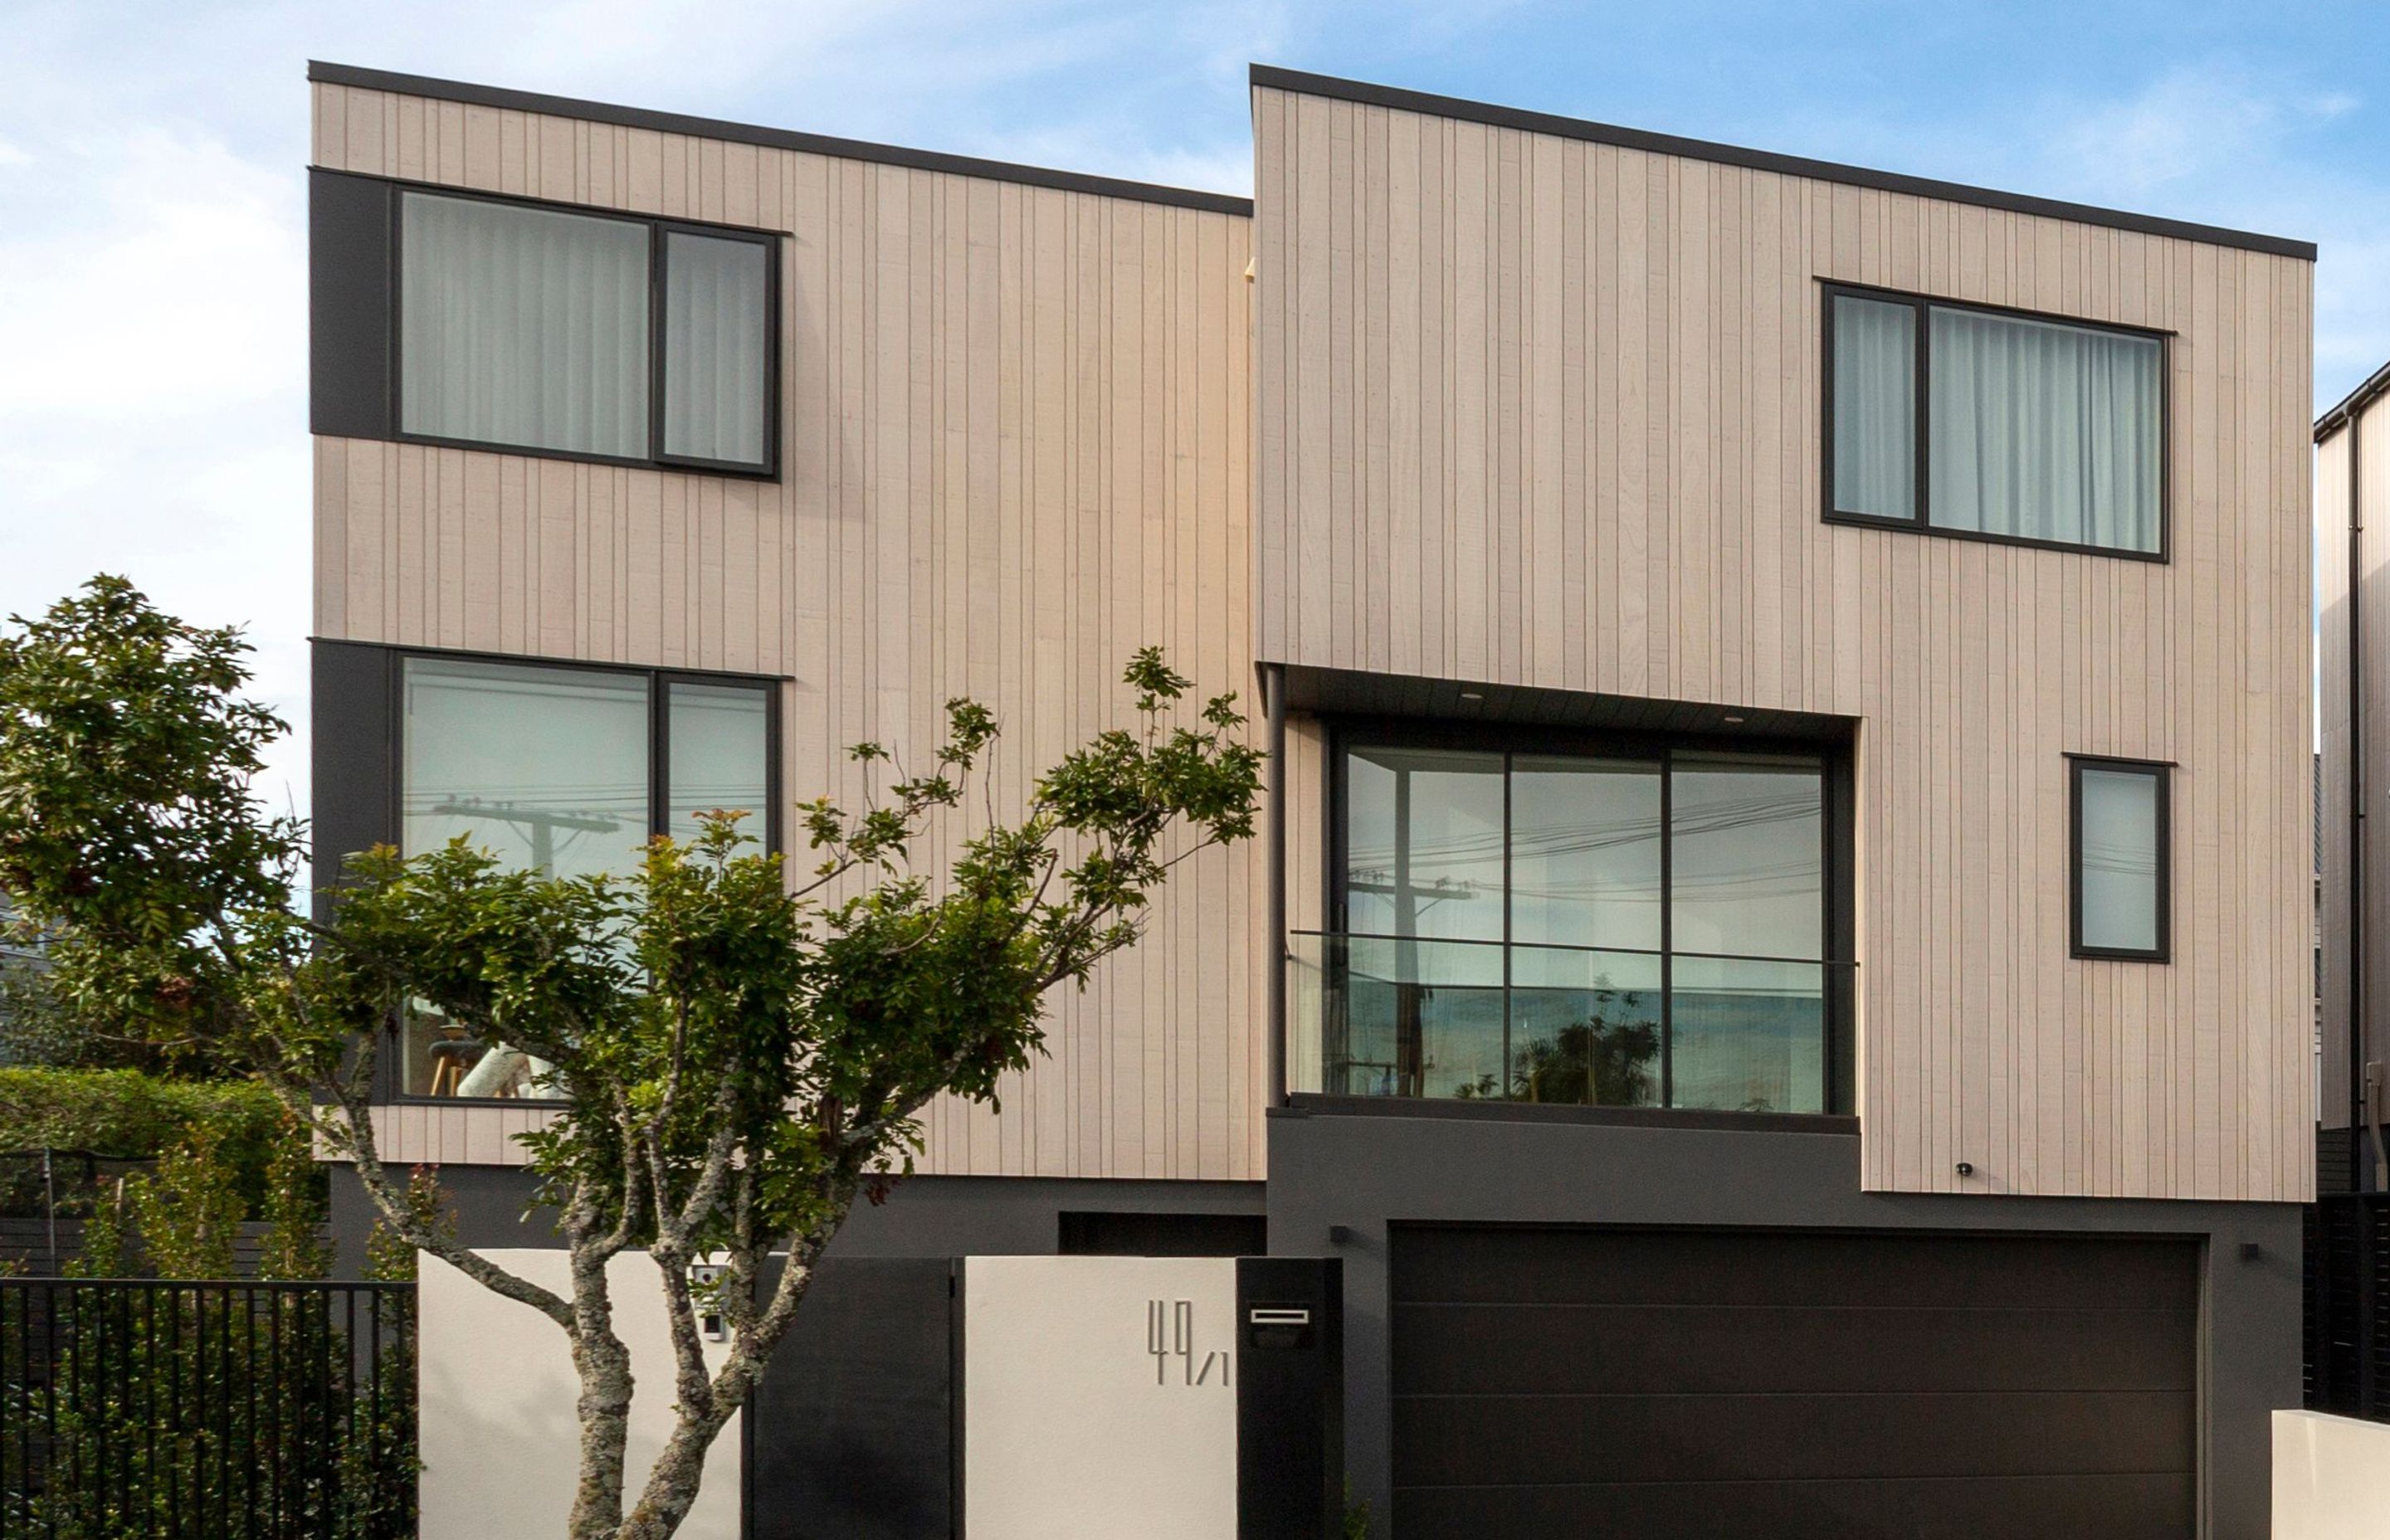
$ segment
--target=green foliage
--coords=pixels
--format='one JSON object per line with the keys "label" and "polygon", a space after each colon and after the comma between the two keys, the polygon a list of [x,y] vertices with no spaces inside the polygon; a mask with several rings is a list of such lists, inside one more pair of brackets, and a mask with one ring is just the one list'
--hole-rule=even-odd
{"label": "green foliage", "polygon": [[[368,1233],[364,1277],[373,1281],[415,1282],[418,1272],[418,1247],[381,1218],[377,1218]],[[451,1241],[456,1238],[456,1220],[439,1186],[436,1168],[418,1165],[412,1170],[404,1194],[405,1210],[420,1233]]]}
{"label": "green foliage", "polygon": [[[106,1050],[86,1024],[75,1018],[60,1000],[45,968],[28,958],[0,954],[0,1065],[85,1065],[106,1060]],[[7,943],[6,932],[0,930],[0,946]],[[5,911],[0,911],[0,927],[6,927]]]}
{"label": "green foliage", "polygon": [[267,1225],[254,1275],[261,1280],[296,1281],[325,1278],[330,1270],[330,1250],[323,1229],[326,1211],[322,1178],[315,1161],[310,1131],[286,1111],[267,1175],[267,1192],[258,1216]]}
{"label": "green foliage", "polygon": [[267,1171],[277,1147],[285,1140],[285,1110],[269,1088],[254,1081],[200,1082],[166,1078],[131,1070],[92,1070],[16,1067],[0,1069],[0,1150],[75,1149],[124,1159],[156,1158],[187,1139],[192,1130],[204,1124],[217,1135],[218,1158],[230,1169],[245,1202],[262,1205],[268,1189]]}
{"label": "green foliage", "polygon": [[109,1185],[97,1197],[84,1225],[82,1253],[63,1264],[62,1270],[68,1277],[89,1279],[120,1278],[127,1276],[132,1262],[130,1184],[122,1182]]}
{"label": "green foliage", "polygon": [[13,617],[14,635],[0,635],[0,884],[30,921],[49,932],[53,989],[82,1019],[115,1022],[167,1050],[205,1059],[234,1057],[242,995],[255,961],[242,946],[243,916],[288,910],[303,846],[297,819],[268,815],[250,790],[266,747],[288,728],[270,711],[238,694],[251,676],[238,631],[191,627],[158,610],[123,579],[101,575],[38,618]]}
{"label": "green foliage", "polygon": [[161,1157],[153,1174],[127,1182],[127,1190],[151,1277],[180,1280],[226,1279],[234,1275],[235,1244],[245,1206],[226,1165],[217,1158],[222,1138],[204,1123],[194,1128],[185,1142]]}
{"label": "green foliage", "polygon": [[1371,1540],[1374,1526],[1371,1505],[1366,1500],[1357,1500],[1353,1497],[1351,1482],[1348,1478],[1344,1491],[1345,1503],[1342,1526],[1343,1540]]}

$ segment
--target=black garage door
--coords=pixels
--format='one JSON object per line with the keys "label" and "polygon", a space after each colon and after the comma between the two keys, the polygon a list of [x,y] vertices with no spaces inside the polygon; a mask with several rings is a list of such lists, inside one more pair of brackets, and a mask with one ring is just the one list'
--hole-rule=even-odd
{"label": "black garage door", "polygon": [[1786,1540],[2009,1536],[2188,1537],[2195,1531],[2197,1252],[2194,1243],[2109,1238],[1397,1227],[1392,1249],[1394,1540],[1602,1535]]}

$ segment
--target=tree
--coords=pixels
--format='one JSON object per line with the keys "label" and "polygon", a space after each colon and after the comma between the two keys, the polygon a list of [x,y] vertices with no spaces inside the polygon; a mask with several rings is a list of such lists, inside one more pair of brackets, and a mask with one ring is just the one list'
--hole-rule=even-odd
{"label": "tree", "polygon": [[[560,879],[507,868],[463,841],[407,859],[386,848],[356,854],[320,920],[291,908],[304,831],[260,808],[247,788],[281,723],[239,693],[248,677],[238,634],[182,625],[119,579],[102,577],[0,641],[0,881],[53,936],[58,987],[151,1036],[247,1063],[354,1169],[391,1232],[554,1321],[569,1340],[581,1388],[581,1473],[569,1527],[574,1540],[663,1540],[689,1510],[711,1442],[748,1397],[856,1196],[910,1170],[919,1111],[940,1094],[993,1102],[1001,1078],[1040,1052],[1043,999],[1137,939],[1150,895],[1182,860],[1250,836],[1261,761],[1228,695],[1177,721],[1190,685],[1149,648],[1126,667],[1137,725],[1103,732],[1045,773],[1015,821],[995,817],[983,767],[999,730],[981,705],[955,699],[932,765],[916,776],[875,743],[851,753],[886,789],[854,814],[823,798],[800,808],[806,856],[795,872],[741,833],[738,812],[709,815],[694,841],[654,841],[629,879]],[[572,1286],[560,1294],[509,1273],[459,1245],[421,1193],[382,1165],[366,1110],[376,1060],[410,1011],[429,1006],[485,1041],[538,1060],[564,1099],[549,1129],[525,1141],[545,1198],[559,1213]],[[623,1452],[633,1392],[626,1351],[612,1326],[606,1262],[631,1250],[652,1257],[672,1330],[675,1427],[642,1491],[627,1494]],[[704,1363],[699,1316],[720,1313],[730,1337],[719,1367]],[[911,866],[914,847],[953,838],[957,853],[934,878]],[[700,1259],[721,1266],[716,1284],[691,1281]]]}

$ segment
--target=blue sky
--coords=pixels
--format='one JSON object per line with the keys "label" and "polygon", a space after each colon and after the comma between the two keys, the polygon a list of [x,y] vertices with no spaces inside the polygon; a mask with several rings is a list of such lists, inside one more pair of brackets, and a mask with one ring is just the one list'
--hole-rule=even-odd
{"label": "blue sky", "polygon": [[[476,0],[365,6],[0,0],[0,612],[36,609],[96,569],[121,570],[191,619],[250,623],[261,648],[261,688],[302,726],[309,601],[308,444],[304,430],[303,63],[310,57],[1237,192],[1251,188],[1244,68],[1253,60],[1818,157],[2303,237],[2319,242],[2316,399],[2328,404],[2390,355],[2390,11],[2352,5],[2050,4],[1225,5],[804,3],[801,0]],[[277,758],[266,793],[305,805],[303,736]]]}

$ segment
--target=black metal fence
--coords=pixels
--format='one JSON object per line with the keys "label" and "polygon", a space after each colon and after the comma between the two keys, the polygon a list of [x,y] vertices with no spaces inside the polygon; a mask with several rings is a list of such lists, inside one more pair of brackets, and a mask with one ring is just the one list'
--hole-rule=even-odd
{"label": "black metal fence", "polygon": [[414,1291],[410,1284],[0,1280],[0,1540],[410,1540],[415,1533],[416,1478]]}
{"label": "black metal fence", "polygon": [[2305,1403],[2309,1409],[2390,1422],[2390,1195],[2345,1193],[2321,1195],[2306,1212]]}

